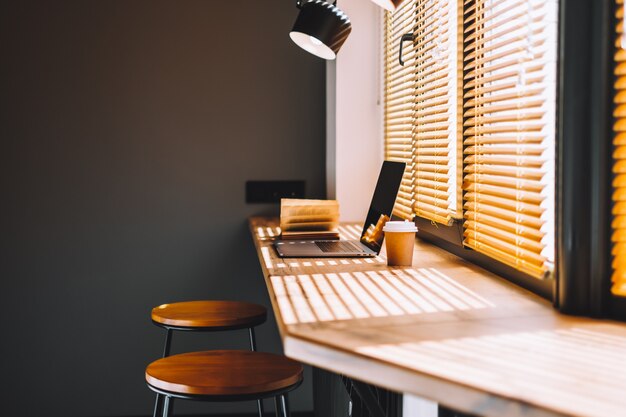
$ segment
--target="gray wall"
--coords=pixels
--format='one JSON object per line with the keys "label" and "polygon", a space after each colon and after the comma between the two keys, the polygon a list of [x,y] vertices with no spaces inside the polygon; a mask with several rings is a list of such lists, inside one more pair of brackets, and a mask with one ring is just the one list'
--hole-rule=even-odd
{"label": "gray wall", "polygon": [[[247,227],[247,216],[274,208],[244,204],[244,182],[249,179],[306,179],[310,198],[324,195],[324,62],[293,46],[287,35],[297,12],[292,0],[113,1],[17,1],[0,3],[0,138],[1,234],[1,337],[0,348],[2,416],[126,416],[151,414],[153,399],[142,378],[145,365],[160,355],[163,333],[149,322],[149,310],[157,304],[190,299],[241,299],[270,305]],[[246,333],[175,335],[173,351],[247,345]],[[199,404],[176,406],[179,413],[254,411],[254,403],[227,406]],[[259,344],[263,350],[280,351],[280,343],[273,318],[259,330]],[[294,410],[311,409],[310,385],[304,385],[293,397]]]}

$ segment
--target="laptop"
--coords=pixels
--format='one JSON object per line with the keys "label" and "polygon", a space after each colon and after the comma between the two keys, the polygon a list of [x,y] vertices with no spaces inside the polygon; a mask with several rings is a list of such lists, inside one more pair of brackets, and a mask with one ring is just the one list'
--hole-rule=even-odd
{"label": "laptop", "polygon": [[276,241],[274,245],[280,257],[286,258],[295,257],[301,258],[312,257],[318,258],[341,257],[373,257],[378,255],[381,249],[384,236],[382,230],[385,223],[390,219],[405,168],[405,163],[400,162],[384,161],[381,170],[363,228],[360,240],[320,240],[298,241]]}

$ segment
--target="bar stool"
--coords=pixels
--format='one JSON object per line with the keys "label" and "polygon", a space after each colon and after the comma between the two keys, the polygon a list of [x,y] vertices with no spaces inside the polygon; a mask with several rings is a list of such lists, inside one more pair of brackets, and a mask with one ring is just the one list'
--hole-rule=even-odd
{"label": "bar stool", "polygon": [[[151,317],[154,324],[167,330],[166,332],[162,358],[169,357],[173,331],[203,332],[224,331],[243,329],[248,329],[251,350],[256,351],[255,327],[265,322],[267,317],[267,311],[265,307],[255,304],[237,301],[189,301],[161,305],[152,309]],[[153,416],[157,417],[161,404],[161,395],[157,392]],[[260,398],[257,402],[259,417],[263,417],[263,402]]]}
{"label": "bar stool", "polygon": [[145,377],[149,388],[158,394],[164,396],[163,417],[171,417],[171,405],[174,399],[227,402],[269,398],[274,397],[277,417],[289,417],[289,410],[287,393],[296,388],[302,383],[303,368],[301,364],[285,357],[268,353],[237,350],[214,350],[210,351],[184,353],[163,358],[153,362],[146,368]]}

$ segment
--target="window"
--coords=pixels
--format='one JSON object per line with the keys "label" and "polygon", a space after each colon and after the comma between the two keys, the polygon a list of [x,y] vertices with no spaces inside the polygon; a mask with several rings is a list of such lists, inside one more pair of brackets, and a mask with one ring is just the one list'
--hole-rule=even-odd
{"label": "window", "polygon": [[[456,219],[463,221],[463,245],[536,278],[545,278],[554,267],[554,238],[557,17],[557,0],[463,0],[454,1],[416,0],[404,3],[394,14],[387,13],[385,19],[385,141],[386,157],[407,162],[408,168],[395,214],[405,218],[417,216],[448,225]],[[405,48],[405,66],[397,62],[400,37],[407,32],[413,33],[413,42]]]}
{"label": "window", "polygon": [[540,279],[551,268],[554,261],[554,214],[556,98],[557,6],[556,1],[506,0],[477,0],[465,11],[464,103],[464,229],[464,244]]}

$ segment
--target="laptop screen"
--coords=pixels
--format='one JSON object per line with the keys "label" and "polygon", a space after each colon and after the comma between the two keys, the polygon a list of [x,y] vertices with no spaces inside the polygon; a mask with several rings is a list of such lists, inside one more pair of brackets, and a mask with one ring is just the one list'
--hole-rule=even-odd
{"label": "laptop screen", "polygon": [[378,253],[380,251],[384,235],[382,231],[383,226],[391,217],[392,212],[399,189],[406,164],[401,162],[384,161],[378,180],[363,229],[360,241],[362,243]]}

